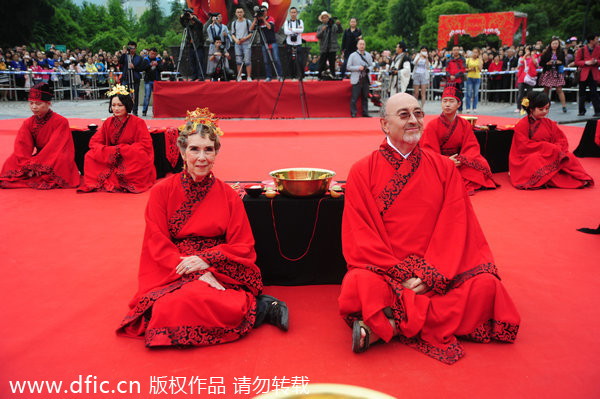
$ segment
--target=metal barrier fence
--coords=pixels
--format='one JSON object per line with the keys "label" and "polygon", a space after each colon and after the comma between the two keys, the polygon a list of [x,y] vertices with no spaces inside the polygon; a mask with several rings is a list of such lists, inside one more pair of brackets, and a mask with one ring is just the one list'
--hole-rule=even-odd
{"label": "metal barrier fence", "polygon": [[[55,100],[76,100],[80,98],[93,99],[102,98],[101,94],[107,90],[111,81],[120,82],[122,72],[92,72],[78,73],[74,71],[59,72],[37,71],[27,71],[0,71],[0,93],[8,90],[8,96],[12,99],[26,99],[26,94],[35,83],[45,80],[54,85]],[[516,83],[517,71],[489,72],[484,69],[481,73],[481,83],[479,91],[480,102],[486,103],[490,102],[490,94],[497,93],[504,96],[510,103],[516,103],[518,95],[518,89]],[[446,81],[446,75],[443,71],[435,73],[430,73],[426,97],[429,102],[441,97]],[[381,71],[376,73],[371,73],[372,81],[381,82],[373,89],[380,92],[382,100],[386,99],[390,91],[391,74],[387,71]],[[490,89],[490,77],[503,75],[504,87],[497,89]],[[181,73],[162,71],[161,80],[182,80]],[[563,86],[563,93],[575,93],[577,100],[579,95],[577,81],[571,87]],[[573,74],[577,68],[565,68],[565,76]],[[318,73],[306,71],[305,76],[309,78],[316,78]],[[407,92],[412,92],[412,85],[408,86]],[[539,69],[538,75],[543,70]]]}

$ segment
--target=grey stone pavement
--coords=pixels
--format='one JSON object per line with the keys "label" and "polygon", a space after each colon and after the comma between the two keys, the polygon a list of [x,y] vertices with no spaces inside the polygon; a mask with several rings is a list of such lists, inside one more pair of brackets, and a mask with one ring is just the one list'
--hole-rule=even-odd
{"label": "grey stone pavement", "polygon": [[[111,115],[108,112],[108,99],[100,100],[84,100],[74,101],[66,100],[52,102],[52,109],[67,118],[98,118],[103,119]],[[591,105],[584,117],[577,116],[578,110],[576,103],[567,103],[567,113],[562,113],[562,108],[559,102],[553,102],[548,117],[560,124],[567,124],[584,127],[586,122],[590,119],[593,112]],[[480,103],[478,106],[478,114],[482,115],[517,118],[521,117],[519,113],[514,112],[515,104],[499,103]],[[0,102],[0,119],[24,118],[32,115],[27,102],[21,102]],[[426,102],[425,107],[426,114],[433,115],[437,115],[441,113],[441,102],[438,100]],[[370,104],[370,114],[374,116],[379,112],[377,108]],[[151,119],[152,111],[152,106],[150,106],[148,115],[145,119]],[[141,106],[139,114],[141,115]]]}

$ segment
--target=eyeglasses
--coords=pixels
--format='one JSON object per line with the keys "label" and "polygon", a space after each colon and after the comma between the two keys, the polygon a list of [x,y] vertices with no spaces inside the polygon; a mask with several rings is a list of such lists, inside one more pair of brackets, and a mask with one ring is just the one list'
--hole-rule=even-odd
{"label": "eyeglasses", "polygon": [[397,116],[402,120],[409,120],[412,114],[416,119],[420,119],[424,118],[425,113],[421,110],[414,110],[412,113],[407,111],[401,111],[394,115]]}

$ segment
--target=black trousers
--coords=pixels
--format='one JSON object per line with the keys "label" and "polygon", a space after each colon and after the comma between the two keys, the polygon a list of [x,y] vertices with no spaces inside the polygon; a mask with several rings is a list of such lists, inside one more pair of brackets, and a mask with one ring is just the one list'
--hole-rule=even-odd
{"label": "black trousers", "polygon": [[336,52],[334,51],[332,52],[328,52],[320,53],[319,66],[318,72],[320,77],[322,74],[327,68],[327,61],[329,61],[329,65],[330,71],[333,76],[335,76],[335,70]]}
{"label": "black trousers", "polygon": [[291,78],[302,78],[304,73],[304,66],[305,64],[303,56],[303,49],[301,45],[287,45],[288,49],[288,67],[289,73]]}
{"label": "black trousers", "polygon": [[134,102],[133,106],[132,113],[137,116],[138,113],[139,97],[140,80],[134,80],[133,85],[133,87],[129,85],[129,84],[126,80],[122,84],[127,85],[130,89],[133,88],[134,90]]}
{"label": "black trousers", "polygon": [[600,97],[597,90],[598,86],[597,82],[594,79],[591,71],[590,71],[586,80],[579,82],[579,113],[585,113],[586,111],[585,107],[586,93],[586,88],[589,87],[591,96],[591,101],[593,105],[594,109],[594,113],[600,113]]}
{"label": "black trousers", "polygon": [[357,84],[352,85],[352,94],[350,107],[351,109],[351,116],[357,116],[357,107],[356,105],[359,95],[361,96],[362,106],[362,116],[368,116],[368,104],[369,84],[369,80],[366,76],[360,78]]}

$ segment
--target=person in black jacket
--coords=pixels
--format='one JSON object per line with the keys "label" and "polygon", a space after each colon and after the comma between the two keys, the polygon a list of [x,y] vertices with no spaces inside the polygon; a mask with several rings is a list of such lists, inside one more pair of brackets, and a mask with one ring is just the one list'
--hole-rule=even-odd
{"label": "person in black jacket", "polygon": [[204,27],[201,21],[194,15],[192,7],[183,11],[185,12],[180,16],[180,22],[183,27],[187,29],[186,44],[189,48],[190,53],[189,60],[192,73],[191,80],[204,80],[204,74],[202,65],[204,57],[203,49],[204,43]]}
{"label": "person in black jacket", "polygon": [[127,51],[122,54],[119,61],[120,68],[123,74],[122,79],[123,84],[134,90],[134,104],[132,112],[136,117],[138,113],[139,95],[139,90],[141,78],[141,74],[145,69],[145,65],[144,60],[141,56],[136,54],[137,48],[136,42],[130,41],[127,45]]}
{"label": "person in black jacket", "polygon": [[153,92],[153,88],[155,80],[161,80],[160,72],[162,71],[162,61],[158,54],[158,50],[153,46],[149,51],[149,55],[144,59],[146,68],[144,77],[145,89],[145,94],[143,104],[143,108],[142,112],[143,116],[146,116],[151,96]]}
{"label": "person in black jacket", "polygon": [[342,78],[345,78],[345,74],[349,57],[351,54],[357,50],[357,44],[358,40],[363,39],[361,30],[357,26],[357,21],[354,17],[349,20],[350,27],[344,31],[342,39],[342,55],[344,60],[341,69]]}

